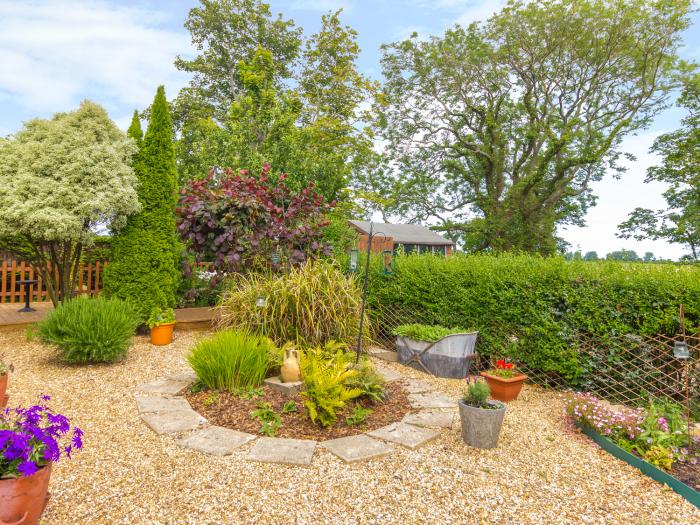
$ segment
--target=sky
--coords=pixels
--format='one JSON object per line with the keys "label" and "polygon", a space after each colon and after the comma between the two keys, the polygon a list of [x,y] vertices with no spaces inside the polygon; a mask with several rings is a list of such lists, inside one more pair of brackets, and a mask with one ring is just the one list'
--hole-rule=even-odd
{"label": "sky", "polygon": [[[175,56],[191,57],[195,53],[183,24],[189,10],[199,3],[195,0],[0,0],[0,137],[17,131],[26,120],[72,109],[86,98],[103,105],[121,128],[126,129],[134,109],[142,109],[150,104],[158,85],[163,84],[170,99],[188,82],[188,75],[176,70],[173,64]],[[407,38],[414,30],[422,36],[442,34],[449,26],[485,19],[505,4],[504,0],[270,0],[272,10],[292,19],[310,35],[318,29],[321,15],[329,10],[343,8],[343,20],[358,31],[362,51],[359,62],[361,72],[380,80],[380,44]],[[574,227],[559,232],[573,247],[584,252],[595,250],[600,255],[623,248],[635,250],[641,255],[650,250],[658,257],[677,259],[684,253],[683,247],[659,241],[622,240],[616,237],[617,226],[636,207],[662,208],[664,185],[643,183],[647,168],[658,160],[648,150],[657,135],[677,128],[683,113],[675,107],[660,115],[649,128],[624,141],[623,150],[636,156],[637,160],[628,164],[629,171],[620,181],[609,177],[593,186],[599,202],[588,212],[586,228]],[[684,36],[683,58],[700,62],[700,14],[694,13],[692,26]]]}

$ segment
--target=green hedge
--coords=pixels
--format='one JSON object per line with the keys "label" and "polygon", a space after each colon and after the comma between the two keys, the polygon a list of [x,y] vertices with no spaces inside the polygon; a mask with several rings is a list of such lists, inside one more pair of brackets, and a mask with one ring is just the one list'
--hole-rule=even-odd
{"label": "green hedge", "polygon": [[645,334],[675,334],[679,327],[678,308],[680,303],[685,304],[686,330],[692,331],[697,328],[700,311],[700,267],[666,264],[625,263],[613,261],[585,262],[525,255],[458,255],[448,258],[430,255],[396,256],[393,275],[382,275],[379,260],[373,260],[368,295],[371,313],[386,337],[397,324],[414,322],[475,328],[481,332],[477,350],[484,356],[508,355],[528,366],[546,372],[556,372],[573,381],[582,374],[582,367],[576,351],[577,337],[581,332],[605,337],[630,333]]}

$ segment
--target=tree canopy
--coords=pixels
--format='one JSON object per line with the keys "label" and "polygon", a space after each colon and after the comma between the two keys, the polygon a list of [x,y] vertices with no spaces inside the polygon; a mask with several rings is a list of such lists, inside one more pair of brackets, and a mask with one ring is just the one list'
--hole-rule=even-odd
{"label": "tree canopy", "polygon": [[319,32],[303,41],[300,27],[280,16],[273,18],[267,5],[257,0],[229,0],[220,2],[203,1],[202,6],[191,10],[186,25],[200,54],[192,61],[177,60],[177,67],[196,73],[190,85],[181,91],[174,103],[179,134],[176,150],[181,180],[205,178],[211,168],[233,167],[259,173],[265,164],[271,164],[278,173],[288,172],[287,183],[298,190],[313,182],[328,201],[347,198],[346,190],[352,178],[365,168],[374,155],[371,129],[363,125],[368,119],[364,103],[372,98],[377,86],[358,72],[356,63],[359,55],[356,32],[341,23],[339,11],[323,15]]}
{"label": "tree canopy", "polygon": [[[0,242],[2,246],[33,265],[46,283],[51,300],[56,304],[68,298],[74,289],[83,248],[93,243],[98,226],[118,229],[125,224],[127,216],[139,210],[136,188],[137,180],[131,167],[131,159],[136,149],[135,143],[116,127],[102,107],[85,100],[76,111],[57,113],[52,119],[32,119],[13,137],[0,141],[0,198],[3,208],[0,218]],[[58,282],[53,279],[51,268],[58,273]]]}
{"label": "tree canopy", "polygon": [[663,194],[667,204],[666,209],[654,210],[636,207],[627,220],[619,225],[620,231],[619,236],[623,238],[649,239],[661,239],[686,246],[690,249],[689,259],[696,260],[700,257],[700,74],[687,79],[677,104],[688,112],[682,120],[680,129],[658,136],[650,150],[661,157],[661,164],[649,168],[646,180],[666,183],[670,186]]}
{"label": "tree canopy", "polygon": [[369,183],[366,188],[379,187],[391,196],[383,210],[413,220],[436,222],[439,228],[460,237],[468,250],[520,250],[550,253],[557,249],[556,227],[565,224],[582,224],[585,211],[596,201],[590,186],[609,170],[620,173],[621,138],[644,127],[664,107],[681,65],[677,57],[681,33],[687,26],[691,0],[538,0],[531,2],[513,1],[485,23],[449,29],[443,36],[420,41],[417,36],[385,46],[382,64],[386,79],[378,127],[386,145],[387,172]]}

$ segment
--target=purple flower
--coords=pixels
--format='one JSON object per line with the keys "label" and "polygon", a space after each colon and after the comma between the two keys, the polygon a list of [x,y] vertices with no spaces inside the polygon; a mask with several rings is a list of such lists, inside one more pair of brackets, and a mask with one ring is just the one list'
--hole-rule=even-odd
{"label": "purple flower", "polygon": [[17,466],[17,470],[22,476],[27,477],[32,475],[38,471],[36,464],[30,461],[23,461]]}
{"label": "purple flower", "polygon": [[[55,413],[45,404],[39,404],[26,408],[17,408],[0,412],[0,478],[7,477],[30,476],[46,464],[59,461],[63,452],[69,458],[73,449],[81,448],[83,431],[75,427],[71,428],[69,421],[65,416]],[[70,433],[70,445],[64,446],[64,442]],[[42,396],[42,401],[48,401],[50,396]]]}

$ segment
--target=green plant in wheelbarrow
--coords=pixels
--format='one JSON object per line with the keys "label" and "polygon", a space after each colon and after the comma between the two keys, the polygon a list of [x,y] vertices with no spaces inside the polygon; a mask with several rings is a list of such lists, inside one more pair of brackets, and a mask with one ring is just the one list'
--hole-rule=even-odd
{"label": "green plant in wheelbarrow", "polygon": [[478,380],[469,385],[462,399],[458,402],[462,431],[462,439],[470,446],[487,449],[496,447],[506,409],[502,402],[489,400],[490,388],[485,382]]}
{"label": "green plant in wheelbarrow", "polygon": [[475,348],[478,332],[455,327],[451,328],[418,324],[408,324],[395,327],[392,332],[397,337],[396,342],[399,362],[439,377],[456,378],[460,379],[468,376],[471,361],[475,355]]}

